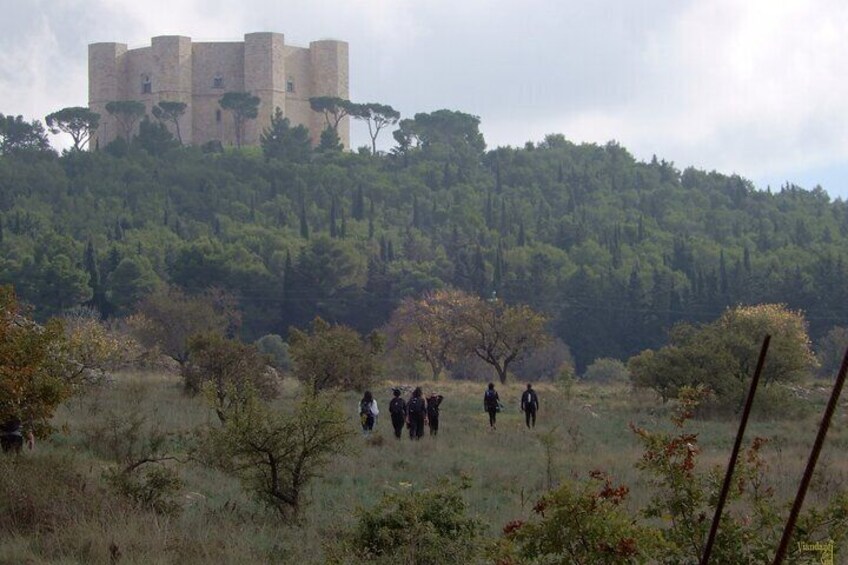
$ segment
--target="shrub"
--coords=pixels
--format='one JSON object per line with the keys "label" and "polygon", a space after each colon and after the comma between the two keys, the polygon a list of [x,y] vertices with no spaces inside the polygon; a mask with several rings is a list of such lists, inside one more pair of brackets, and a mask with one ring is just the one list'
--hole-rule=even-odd
{"label": "shrub", "polygon": [[414,565],[449,563],[481,563],[481,525],[478,520],[467,515],[467,507],[460,490],[466,486],[443,482],[434,487],[418,491],[385,494],[379,503],[369,509],[359,510],[356,526],[342,535],[340,541],[328,548],[328,561],[335,564],[362,563],[386,564],[403,563]]}
{"label": "shrub", "polygon": [[661,544],[661,536],[651,528],[636,525],[622,504],[629,494],[629,488],[622,485],[614,485],[609,477],[599,471],[594,471],[589,482],[579,486],[566,483],[542,497],[533,508],[535,517],[527,522],[517,520],[504,525],[504,538],[497,551],[500,562],[508,562],[561,563],[590,563],[597,564],[644,563]]}
{"label": "shrub", "polygon": [[797,381],[817,365],[811,349],[805,321],[801,313],[789,310],[784,305],[764,304],[765,305],[729,307],[716,322],[697,327],[681,323],[671,331],[670,344],[656,351],[647,350],[627,361],[635,385],[652,388],[660,394],[664,401],[677,396],[682,387],[705,385],[714,393],[712,401],[725,410],[736,409],[741,406],[756,363],[764,336],[768,334],[772,336],[768,357],[763,369],[762,386]]}
{"label": "shrub", "polygon": [[600,358],[595,360],[592,364],[588,366],[584,374],[583,379],[590,382],[609,383],[629,382],[630,375],[625,364],[618,359],[608,358]]}
{"label": "shrub", "polygon": [[153,466],[137,472],[122,470],[113,468],[108,470],[104,473],[104,480],[119,494],[127,498],[139,507],[146,510],[150,510],[160,514],[171,515],[177,514],[183,509],[175,497],[182,488],[183,484],[176,471],[170,468],[161,466]]}
{"label": "shrub", "polygon": [[227,339],[219,335],[210,333],[196,335],[189,339],[189,357],[181,372],[186,390],[191,393],[196,393],[205,388],[213,401],[218,415],[222,419],[229,406],[245,394],[248,388],[266,398],[275,398],[278,393],[278,380],[276,372],[267,365],[267,360],[254,346]]}
{"label": "shrub", "polygon": [[352,434],[347,420],[338,409],[333,398],[323,395],[306,395],[293,413],[284,414],[260,401],[249,392],[225,408],[221,426],[209,428],[204,451],[209,462],[240,480],[245,489],[252,493],[260,502],[277,511],[283,520],[297,519],[304,502],[304,494],[307,484],[321,472],[332,455],[343,453]]}
{"label": "shrub", "polygon": [[573,372],[574,359],[567,345],[561,339],[555,339],[550,342],[530,351],[526,356],[521,358],[514,363],[512,370],[517,379],[522,381],[557,380],[563,365],[571,367]]}
{"label": "shrub", "polygon": [[256,341],[255,344],[259,352],[267,356],[276,370],[286,372],[290,371],[292,367],[292,362],[289,353],[289,345],[283,340],[281,336],[274,334],[267,334]]}
{"label": "shrub", "polygon": [[169,515],[177,514],[182,508],[175,497],[183,485],[176,471],[166,465],[178,459],[167,451],[172,445],[172,434],[161,431],[155,423],[151,423],[149,417],[136,406],[118,413],[111,410],[106,412],[92,424],[83,429],[88,447],[97,453],[110,459],[114,464],[103,472],[104,481],[118,494],[126,498],[141,509]]}
{"label": "shrub", "polygon": [[364,390],[370,386],[378,372],[376,357],[382,348],[382,338],[376,333],[372,332],[365,340],[353,329],[343,325],[331,324],[316,316],[307,333],[295,328],[290,329],[291,354],[295,364],[295,376],[315,392],[333,388],[344,390]]}

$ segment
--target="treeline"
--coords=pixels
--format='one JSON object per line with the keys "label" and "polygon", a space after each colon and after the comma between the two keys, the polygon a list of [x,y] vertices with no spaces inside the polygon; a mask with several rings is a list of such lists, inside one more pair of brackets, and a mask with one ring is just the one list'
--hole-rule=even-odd
{"label": "treeline", "polygon": [[[68,151],[59,156],[37,134],[9,143],[8,126],[0,137],[0,284],[11,283],[42,319],[78,305],[90,305],[107,317],[128,315],[149,292],[168,282],[192,294],[214,286],[236,294],[242,313],[241,337],[252,340],[269,333],[285,335],[290,326],[305,327],[316,316],[366,332],[383,325],[403,298],[446,287],[529,306],[550,318],[551,331],[571,347],[579,371],[600,356],[626,359],[644,349],[662,346],[673,323],[713,321],[730,305],[770,302],[804,310],[814,339],[848,322],[848,263],[848,204],[830,198],[819,186],[810,191],[788,184],[775,191],[758,191],[744,178],[688,168],[681,171],[665,160],[638,161],[618,144],[575,144],[556,134],[518,148],[486,150],[477,117],[442,109],[399,121],[392,152],[374,155],[371,147],[344,154],[335,143],[312,149],[303,133],[278,115],[258,148],[225,151],[180,146],[162,124],[143,127],[131,143],[96,152]],[[32,129],[41,124],[6,117],[4,123]]]}

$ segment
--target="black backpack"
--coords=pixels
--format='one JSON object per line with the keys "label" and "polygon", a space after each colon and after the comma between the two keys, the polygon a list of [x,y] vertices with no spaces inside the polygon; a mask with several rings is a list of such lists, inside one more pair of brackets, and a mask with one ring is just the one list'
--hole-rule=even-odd
{"label": "black backpack", "polygon": [[410,415],[421,415],[424,411],[424,404],[423,400],[419,397],[413,397],[409,400],[408,407],[408,411]]}
{"label": "black backpack", "polygon": [[497,398],[495,390],[487,389],[484,395],[484,403],[488,409],[495,408],[497,407]]}
{"label": "black backpack", "polygon": [[389,410],[391,414],[402,414],[405,408],[404,401],[402,398],[397,397],[391,400]]}
{"label": "black backpack", "polygon": [[363,399],[360,403],[360,415],[370,416],[371,414],[371,408],[370,403],[364,400]]}

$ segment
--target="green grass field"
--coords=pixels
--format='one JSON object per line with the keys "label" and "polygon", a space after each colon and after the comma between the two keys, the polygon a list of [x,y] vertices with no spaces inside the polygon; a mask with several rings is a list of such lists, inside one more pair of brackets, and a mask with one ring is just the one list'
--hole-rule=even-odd
{"label": "green grass field", "polygon": [[[651,495],[634,465],[642,452],[629,423],[652,429],[668,429],[668,410],[653,395],[624,386],[574,385],[567,394],[552,385],[537,384],[541,406],[535,430],[527,430],[518,407],[522,383],[497,387],[505,410],[499,414],[497,431],[490,431],[482,405],[483,384],[463,382],[413,383],[444,395],[439,436],[416,442],[394,439],[388,414],[391,381],[373,388],[382,413],[370,440],[356,433],[351,454],[338,456],[308,490],[308,504],[298,525],[282,525],[277,517],[256,504],[234,479],[189,460],[175,464],[185,484],[179,499],[184,510],[174,519],[135,509],[106,490],[100,475],[111,464],[104,456],[103,444],[110,416],[144,415],[162,429],[177,434],[172,449],[183,458],[191,444],[192,431],[216,420],[201,398],[184,396],[178,377],[153,374],[123,374],[112,385],[73,399],[62,406],[55,421],[58,432],[15,464],[7,463],[0,487],[0,507],[8,510],[0,520],[0,563],[83,562],[168,563],[253,562],[322,563],[322,548],[355,520],[357,508],[372,506],[385,492],[424,488],[441,478],[471,479],[466,495],[471,512],[484,522],[490,537],[498,536],[506,521],[527,518],[535,501],[552,484],[585,478],[592,469],[603,470],[631,488],[630,505],[639,506]],[[764,452],[769,463],[768,476],[782,501],[794,496],[829,389],[819,383],[804,388],[806,398],[796,401],[811,405],[806,418],[752,422],[746,437],[762,436],[770,440]],[[833,424],[806,505],[816,505],[848,484],[846,409],[842,405]],[[703,468],[725,464],[736,432],[736,421],[694,421],[690,427],[701,439]],[[339,398],[350,415],[351,429],[358,430],[357,395],[350,393]],[[279,403],[281,411],[292,405],[300,385],[287,379]],[[541,439],[551,438],[550,462]]]}

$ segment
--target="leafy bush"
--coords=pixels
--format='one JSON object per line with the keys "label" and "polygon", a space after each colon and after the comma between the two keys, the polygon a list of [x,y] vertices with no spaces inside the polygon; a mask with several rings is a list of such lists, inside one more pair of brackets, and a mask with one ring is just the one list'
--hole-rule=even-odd
{"label": "leafy bush", "polygon": [[830,379],[834,378],[840,367],[845,351],[848,346],[848,328],[837,326],[830,329],[825,336],[820,339],[816,344],[816,355],[820,365],[818,376],[822,378]]}
{"label": "leafy bush", "polygon": [[[175,497],[183,485],[177,472],[166,465],[178,459],[167,451],[172,447],[172,434],[160,430],[147,414],[142,413],[137,405],[120,412],[110,410],[105,412],[91,424],[83,428],[86,445],[93,451],[111,460],[114,464],[103,472],[104,481],[118,494],[126,498],[141,509],[171,515],[179,513],[181,506]],[[136,398],[140,397],[142,391],[137,391]]]}
{"label": "leafy bush", "polygon": [[372,332],[365,340],[353,329],[343,325],[331,324],[316,316],[310,325],[309,331],[305,332],[294,328],[290,329],[291,354],[295,364],[295,376],[315,392],[333,388],[344,390],[364,390],[371,384],[378,372],[376,356],[382,349],[382,339],[376,332]]}
{"label": "leafy bush", "polygon": [[115,469],[109,469],[104,474],[104,479],[117,493],[127,498],[142,509],[150,510],[160,514],[173,515],[177,514],[183,509],[174,496],[183,488],[183,483],[176,471],[170,468],[161,466],[153,466],[138,472]]}
{"label": "leafy bush", "polygon": [[186,391],[196,393],[205,388],[213,400],[219,417],[223,419],[223,415],[231,404],[238,401],[249,389],[259,394],[264,398],[275,398],[278,393],[278,377],[275,370],[267,365],[267,360],[255,347],[211,333],[195,335],[188,340],[189,356],[181,371]]}
{"label": "leafy bush", "polygon": [[662,544],[662,536],[650,527],[636,525],[624,507],[624,502],[629,493],[629,488],[623,485],[614,485],[609,477],[599,471],[594,471],[589,482],[579,486],[566,483],[542,497],[533,508],[535,518],[526,522],[518,520],[506,524],[503,529],[504,537],[496,552],[500,563],[584,563],[603,564],[644,563]]}
{"label": "leafy bush", "polygon": [[412,490],[406,492],[385,494],[379,503],[369,509],[360,510],[356,526],[342,535],[340,541],[328,548],[329,562],[336,564],[368,563],[383,564],[405,563],[412,565],[432,565],[444,563],[476,563],[481,561],[481,525],[478,520],[467,515],[467,506],[460,492],[465,485],[443,482],[434,487],[418,491]]}
{"label": "leafy bush", "polygon": [[592,364],[588,366],[583,376],[584,380],[592,382],[607,383],[629,382],[630,375],[625,364],[618,359],[608,358],[601,358],[595,360]]}
{"label": "leafy bush", "polygon": [[704,385],[714,393],[711,402],[726,410],[737,409],[742,403],[756,364],[763,339],[767,334],[772,336],[768,356],[762,375],[762,386],[767,387],[775,383],[785,383],[797,381],[816,366],[803,315],[778,304],[729,307],[716,322],[697,327],[681,323],[671,331],[670,344],[656,351],[647,350],[629,360],[628,366],[635,385],[654,389],[666,400],[677,397],[682,387]]}
{"label": "leafy bush", "polygon": [[[653,490],[653,495],[641,512],[644,518],[661,523],[660,530],[667,543],[655,557],[664,563],[678,564],[688,563],[702,555],[725,469],[717,466],[707,473],[699,472],[698,459],[701,452],[697,435],[686,429],[686,425],[708,393],[704,388],[687,388],[681,390],[679,403],[672,418],[675,429],[671,432],[654,432],[632,426],[645,450],[636,467],[642,471]],[[713,549],[712,560],[717,563],[753,563],[768,562],[778,544],[785,519],[789,512],[789,503],[776,500],[774,487],[766,481],[768,467],[761,450],[768,440],[755,438],[739,457],[734,473],[734,479]],[[805,541],[832,540],[839,547],[848,536],[848,493],[835,491],[824,508],[806,508],[799,517],[795,534],[805,536]]]}
{"label": "leafy bush", "polygon": [[245,489],[252,493],[260,502],[277,511],[283,521],[296,520],[304,503],[304,493],[307,485],[326,465],[331,456],[343,453],[352,433],[347,420],[337,407],[333,398],[323,395],[308,395],[302,399],[293,413],[284,414],[260,401],[249,392],[225,408],[220,427],[210,427],[205,440],[204,451],[209,462],[240,480]]}
{"label": "leafy bush", "polygon": [[280,371],[289,372],[292,368],[292,362],[289,353],[289,345],[283,340],[281,336],[274,334],[268,334],[256,340],[255,345],[259,352],[269,357],[274,368]]}
{"label": "leafy bush", "polygon": [[512,370],[516,378],[521,381],[557,380],[564,365],[572,368],[573,373],[574,359],[567,345],[561,339],[554,339],[547,343],[530,351],[526,356],[519,359],[514,363]]}

